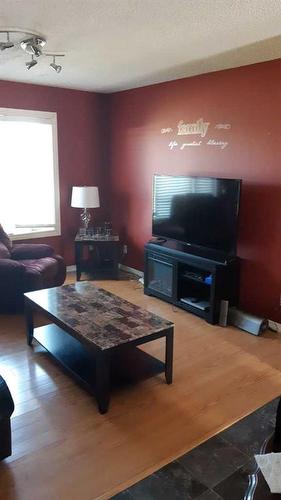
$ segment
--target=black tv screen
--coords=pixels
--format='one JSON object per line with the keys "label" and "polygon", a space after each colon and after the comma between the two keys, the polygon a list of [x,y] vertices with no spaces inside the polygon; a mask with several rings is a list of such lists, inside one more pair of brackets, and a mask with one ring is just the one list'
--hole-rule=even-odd
{"label": "black tv screen", "polygon": [[241,180],[235,179],[228,179],[197,177],[154,175],[153,188],[153,217],[152,232],[154,236],[166,239],[173,239],[192,246],[201,247],[218,251],[230,255],[236,255],[236,250],[239,206]]}

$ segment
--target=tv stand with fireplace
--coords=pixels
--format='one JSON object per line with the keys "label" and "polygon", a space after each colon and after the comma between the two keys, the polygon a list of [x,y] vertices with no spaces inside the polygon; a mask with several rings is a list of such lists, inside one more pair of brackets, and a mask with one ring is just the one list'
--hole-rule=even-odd
{"label": "tv stand with fireplace", "polygon": [[203,254],[191,253],[189,246],[170,240],[164,241],[152,240],[145,245],[144,290],[144,294],[155,296],[201,317],[209,323],[214,324],[218,322],[222,300],[228,300],[230,306],[236,306],[238,302],[239,280],[239,258],[233,257],[226,259],[218,259],[212,254],[207,257]]}

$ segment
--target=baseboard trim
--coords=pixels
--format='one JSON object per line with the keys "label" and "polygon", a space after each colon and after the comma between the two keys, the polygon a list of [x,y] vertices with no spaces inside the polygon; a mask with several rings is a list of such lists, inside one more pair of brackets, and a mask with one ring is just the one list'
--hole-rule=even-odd
{"label": "baseboard trim", "polygon": [[139,277],[143,277],[144,273],[141,271],[134,268],[132,268],[128,266],[122,265],[124,264],[119,264],[119,269],[130,273],[135,275]]}
{"label": "baseboard trim", "polygon": [[[129,267],[122,264],[119,264],[119,269],[130,273],[135,275],[139,277],[143,277],[144,273],[141,271],[134,268]],[[76,272],[76,265],[69,265],[71,266],[67,266],[66,271],[69,272]]]}
{"label": "baseboard trim", "polygon": [[76,270],[76,265],[70,265],[72,266],[67,266],[66,271],[68,272],[66,273],[71,272],[75,272]]}

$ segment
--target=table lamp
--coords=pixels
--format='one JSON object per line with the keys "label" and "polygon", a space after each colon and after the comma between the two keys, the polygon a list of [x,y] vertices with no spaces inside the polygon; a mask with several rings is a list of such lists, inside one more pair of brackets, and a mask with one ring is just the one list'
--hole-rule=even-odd
{"label": "table lamp", "polygon": [[89,223],[91,219],[90,211],[89,213],[88,208],[96,208],[100,207],[99,194],[98,187],[94,186],[72,186],[72,191],[71,206],[77,208],[83,208],[81,215],[81,220],[84,227],[87,232]]}

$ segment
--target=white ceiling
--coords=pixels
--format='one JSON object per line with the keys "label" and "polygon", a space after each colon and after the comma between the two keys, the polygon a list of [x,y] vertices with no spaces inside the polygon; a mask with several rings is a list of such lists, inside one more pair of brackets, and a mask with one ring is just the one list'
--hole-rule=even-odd
{"label": "white ceiling", "polygon": [[64,70],[58,75],[48,65],[50,61],[42,58],[38,60],[38,65],[28,71],[24,64],[29,58],[20,48],[0,53],[0,79],[102,92],[111,92],[208,72],[281,57],[281,0],[24,0],[1,0],[0,15],[0,28],[14,27],[42,33],[47,39],[46,51],[65,52],[66,57],[58,62],[63,64]]}

